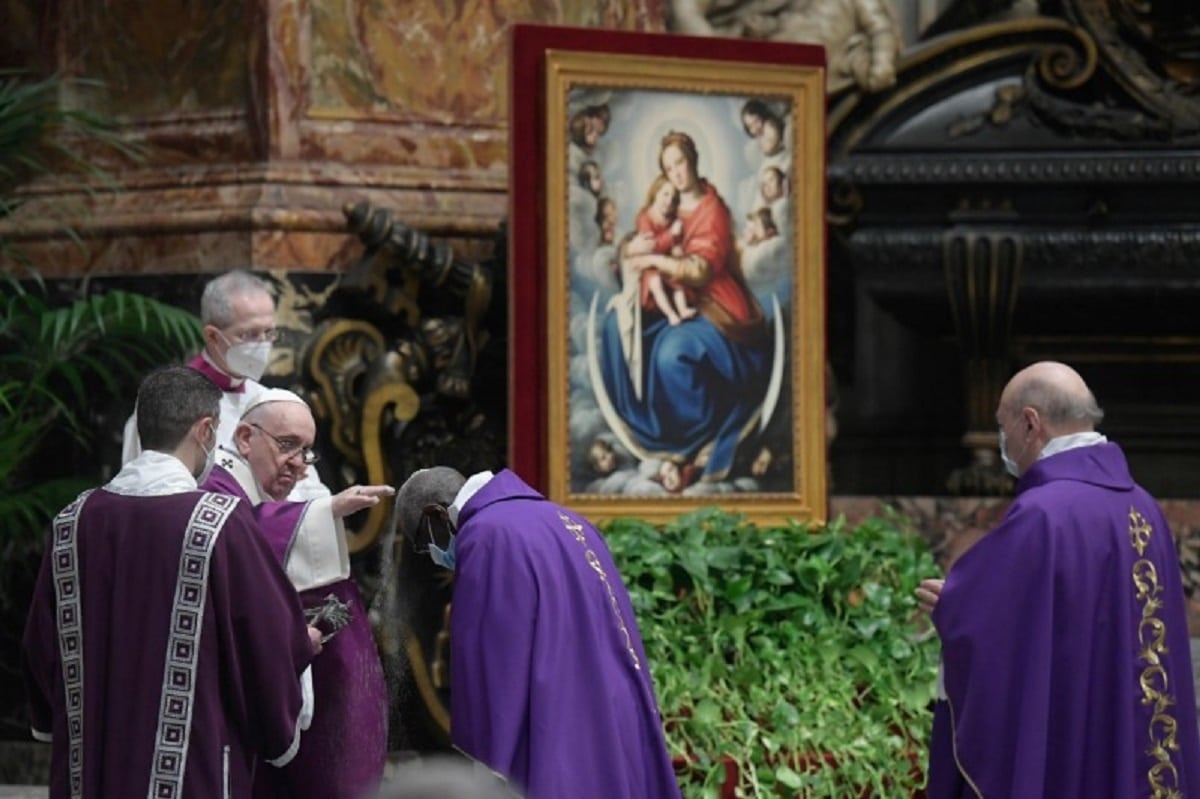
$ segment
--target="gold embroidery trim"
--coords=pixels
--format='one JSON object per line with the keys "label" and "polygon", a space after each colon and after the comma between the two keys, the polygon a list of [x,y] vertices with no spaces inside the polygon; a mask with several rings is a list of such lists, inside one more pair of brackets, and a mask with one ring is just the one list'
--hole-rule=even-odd
{"label": "gold embroidery trim", "polygon": [[1143,557],[1152,535],[1152,527],[1140,513],[1131,507],[1129,511],[1129,533],[1131,546],[1140,558],[1132,566],[1131,574],[1136,600],[1142,605],[1142,614],[1137,629],[1139,649],[1137,660],[1145,665],[1139,676],[1142,704],[1152,706],[1152,713],[1148,730],[1149,744],[1147,751],[1154,761],[1147,774],[1152,799],[1182,799],[1182,794],[1178,789],[1178,771],[1171,759],[1171,753],[1179,751],[1176,737],[1177,723],[1169,711],[1174,702],[1169,693],[1168,675],[1162,665],[1160,656],[1168,653],[1166,624],[1156,615],[1163,606],[1161,594],[1162,590],[1155,565]]}
{"label": "gold embroidery trim", "polygon": [[584,548],[585,557],[590,567],[597,573],[607,592],[619,630],[623,636],[626,649],[629,654],[635,669],[640,671],[640,661],[632,644],[632,638],[622,615],[617,598],[597,554],[589,545],[582,525],[567,515],[559,511],[558,515],[564,526]]}
{"label": "gold embroidery trim", "polygon": [[952,754],[957,768],[960,774],[978,799],[984,799],[982,792],[969,774],[960,760],[957,745],[957,725],[955,712],[953,702],[947,697],[946,702],[950,712]]}

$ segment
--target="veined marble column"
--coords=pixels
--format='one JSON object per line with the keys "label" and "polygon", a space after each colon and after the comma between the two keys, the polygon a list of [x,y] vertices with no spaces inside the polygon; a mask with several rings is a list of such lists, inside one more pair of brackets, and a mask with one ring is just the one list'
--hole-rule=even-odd
{"label": "veined marble column", "polygon": [[[127,138],[144,145],[145,157],[135,164],[90,147],[87,156],[108,165],[123,190],[113,194],[69,180],[30,186],[26,205],[12,218],[0,220],[0,235],[17,243],[43,275],[211,272],[237,265],[258,269],[322,270],[343,268],[362,251],[346,227],[342,206],[365,201],[391,210],[408,225],[434,235],[467,239],[493,236],[507,209],[508,27],[514,20],[661,31],[664,15],[663,0],[617,0],[596,4],[562,4],[541,0],[446,4],[437,0],[384,4],[355,0],[216,0],[204,3],[96,3],[83,0],[0,0],[0,66],[23,66],[102,82],[101,90],[71,92],[70,105],[119,119]],[[63,236],[64,220],[83,236],[82,246]]]}

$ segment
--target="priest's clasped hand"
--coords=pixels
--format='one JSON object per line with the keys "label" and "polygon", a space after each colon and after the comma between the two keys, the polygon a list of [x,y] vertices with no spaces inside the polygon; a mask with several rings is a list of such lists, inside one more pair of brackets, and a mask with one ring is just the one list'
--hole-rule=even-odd
{"label": "priest's clasped hand", "polygon": [[323,648],[324,641],[322,631],[315,626],[309,625],[307,629],[313,653],[320,654]]}
{"label": "priest's clasped hand", "polygon": [[945,582],[945,580],[940,578],[929,578],[922,580],[919,586],[914,592],[918,600],[918,605],[920,609],[926,613],[931,613],[936,605]]}
{"label": "priest's clasped hand", "polygon": [[356,485],[346,489],[332,497],[332,513],[335,518],[342,518],[358,511],[378,504],[381,498],[392,496],[395,492],[394,487],[387,485],[376,485],[360,486]]}

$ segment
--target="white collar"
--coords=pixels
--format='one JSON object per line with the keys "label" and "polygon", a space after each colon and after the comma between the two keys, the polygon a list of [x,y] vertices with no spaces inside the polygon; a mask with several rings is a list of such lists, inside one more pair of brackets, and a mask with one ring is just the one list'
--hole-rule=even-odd
{"label": "white collar", "polygon": [[219,445],[216,454],[216,464],[227,470],[240,486],[254,507],[270,499],[263,490],[254,476],[248,461],[237,452],[224,445]]}
{"label": "white collar", "polygon": [[1098,432],[1091,431],[1060,436],[1050,439],[1038,455],[1038,460],[1067,450],[1081,447],[1107,443],[1107,438]]}
{"label": "white collar", "polygon": [[459,512],[476,493],[494,477],[493,472],[485,470],[475,474],[468,478],[457,494],[448,511],[452,523],[457,527]]}
{"label": "white collar", "polygon": [[109,492],[126,496],[160,496],[198,490],[196,480],[188,468],[175,455],[153,450],[146,450],[123,466],[116,476],[103,488]]}

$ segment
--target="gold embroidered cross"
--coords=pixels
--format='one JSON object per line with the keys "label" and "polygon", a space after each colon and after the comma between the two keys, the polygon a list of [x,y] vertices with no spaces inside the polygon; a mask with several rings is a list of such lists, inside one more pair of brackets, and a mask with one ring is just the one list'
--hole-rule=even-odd
{"label": "gold embroidered cross", "polygon": [[1130,522],[1129,531],[1132,546],[1137,552],[1139,556],[1143,555],[1152,534],[1152,528],[1138,511],[1131,507],[1129,513],[1129,518]]}

